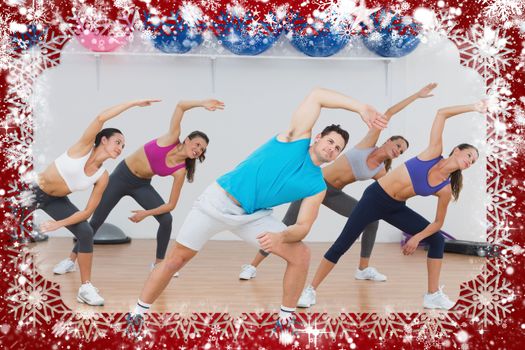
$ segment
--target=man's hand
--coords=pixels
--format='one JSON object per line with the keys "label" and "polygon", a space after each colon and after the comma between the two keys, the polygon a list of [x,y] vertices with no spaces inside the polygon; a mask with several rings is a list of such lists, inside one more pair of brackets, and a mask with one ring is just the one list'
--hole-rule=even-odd
{"label": "man's hand", "polygon": [[277,247],[279,245],[282,243],[282,234],[278,233],[267,232],[263,232],[256,237],[258,239],[261,249],[269,253],[272,253]]}

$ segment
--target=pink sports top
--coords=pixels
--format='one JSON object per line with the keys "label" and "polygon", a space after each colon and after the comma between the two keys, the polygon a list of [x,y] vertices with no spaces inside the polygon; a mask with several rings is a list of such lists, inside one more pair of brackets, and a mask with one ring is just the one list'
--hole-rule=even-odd
{"label": "pink sports top", "polygon": [[177,146],[180,142],[178,139],[174,144],[166,146],[159,146],[157,143],[157,138],[144,145],[144,151],[149,163],[152,170],[154,174],[161,176],[167,176],[171,175],[180,169],[185,167],[185,163],[176,164],[173,168],[166,165],[166,157],[167,153]]}

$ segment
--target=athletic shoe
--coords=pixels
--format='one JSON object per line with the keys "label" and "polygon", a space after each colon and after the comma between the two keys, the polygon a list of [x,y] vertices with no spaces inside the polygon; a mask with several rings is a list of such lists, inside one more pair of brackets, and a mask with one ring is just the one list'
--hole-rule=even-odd
{"label": "athletic shoe", "polygon": [[82,284],[78,291],[77,298],[79,302],[94,306],[104,306],[104,299],[97,293],[100,291],[89,282],[86,283]]}
{"label": "athletic shoe", "polygon": [[427,293],[424,296],[424,300],[423,304],[424,308],[431,309],[440,309],[449,310],[456,304],[450,300],[447,295],[443,293],[443,286],[441,286],[437,292],[431,294]]}
{"label": "athletic shoe", "polygon": [[[150,271],[151,271],[155,268],[156,264],[155,263],[151,263],[150,267]],[[179,277],[179,272],[177,272],[172,276],[175,277]]]}
{"label": "athletic shoe", "polygon": [[356,269],[355,275],[355,279],[362,280],[382,281],[386,281],[387,277],[384,275],[380,273],[373,267],[368,267],[362,270],[358,269]]}
{"label": "athletic shoe", "polygon": [[249,264],[245,264],[244,266],[243,264],[241,271],[239,275],[239,279],[244,280],[249,280],[256,277],[256,267],[253,266]]}
{"label": "athletic shoe", "polygon": [[58,263],[53,269],[53,273],[61,275],[69,272],[73,272],[76,271],[75,264],[73,261],[68,258],[66,258]]}
{"label": "athletic shoe", "polygon": [[129,313],[126,315],[126,319],[127,325],[125,331],[125,335],[129,337],[130,338],[136,338],[141,335],[142,329],[143,329],[144,319],[142,315],[140,314],[135,314]]}
{"label": "athletic shoe", "polygon": [[304,308],[308,308],[316,304],[316,292],[314,288],[310,285],[303,290],[298,302],[297,307]]}

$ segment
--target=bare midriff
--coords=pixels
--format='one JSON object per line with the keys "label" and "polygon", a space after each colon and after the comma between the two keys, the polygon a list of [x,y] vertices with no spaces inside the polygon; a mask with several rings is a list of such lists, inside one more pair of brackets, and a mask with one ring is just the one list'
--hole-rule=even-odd
{"label": "bare midriff", "polygon": [[153,172],[151,168],[143,147],[138,149],[124,160],[126,164],[132,173],[139,178],[148,179],[152,178],[155,174]]}
{"label": "bare midriff", "polygon": [[43,192],[49,195],[56,197],[61,197],[66,196],[71,193],[69,188],[64,180],[60,174],[54,162],[53,162],[42,172],[38,174],[38,178],[37,181],[38,185]]}
{"label": "bare midriff", "polygon": [[389,196],[398,201],[405,201],[415,195],[411,179],[405,164],[402,164],[378,180],[379,184],[382,188]]}
{"label": "bare midriff", "polygon": [[351,167],[346,158],[342,156],[338,158],[335,162],[327,166],[322,169],[324,179],[332,186],[336,188],[341,190],[347,185],[356,181],[354,174]]}

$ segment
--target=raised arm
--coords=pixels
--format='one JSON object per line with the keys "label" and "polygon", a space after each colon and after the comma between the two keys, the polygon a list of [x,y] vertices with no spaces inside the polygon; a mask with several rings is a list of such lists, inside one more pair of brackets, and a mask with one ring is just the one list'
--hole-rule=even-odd
{"label": "raised arm", "polygon": [[86,154],[93,146],[97,133],[103,129],[105,122],[120,115],[123,112],[133,107],[140,107],[149,106],[153,103],[161,101],[159,100],[150,99],[148,100],[140,100],[123,103],[109,108],[101,112],[90,124],[84,132],[80,139],[69,149],[71,155],[78,154]]}
{"label": "raised arm", "polygon": [[[421,89],[417,92],[411,95],[403,100],[392,106],[386,111],[384,115],[388,122],[395,114],[396,114],[418,99],[431,97],[433,96],[431,93],[433,89],[437,87],[437,83],[430,83]],[[379,138],[380,134],[382,130],[374,127],[370,128],[368,132],[360,142],[356,144],[355,148],[369,148],[375,146]]]}
{"label": "raised arm", "polygon": [[447,107],[439,109],[436,115],[431,129],[430,136],[429,145],[419,156],[421,160],[431,159],[437,156],[441,155],[443,146],[442,145],[442,136],[446,120],[451,117],[465,113],[474,112],[485,113],[487,109],[487,101],[484,100],[474,104],[462,105]]}
{"label": "raised arm", "polygon": [[190,100],[180,101],[177,105],[173,113],[171,118],[169,132],[160,137],[162,142],[167,144],[171,144],[175,142],[179,139],[181,131],[181,122],[184,116],[185,112],[191,109],[198,107],[204,108],[209,111],[222,110],[224,109],[224,103],[218,100],[212,99],[205,100]]}
{"label": "raised arm", "polygon": [[294,113],[292,117],[290,128],[285,133],[279,136],[287,141],[311,137],[311,131],[318,119],[322,108],[344,109],[358,113],[366,124],[370,127],[374,126],[382,129],[386,127],[387,123],[385,118],[371,106],[360,102],[352,98],[331,90],[319,88],[315,88],[302,102]]}

